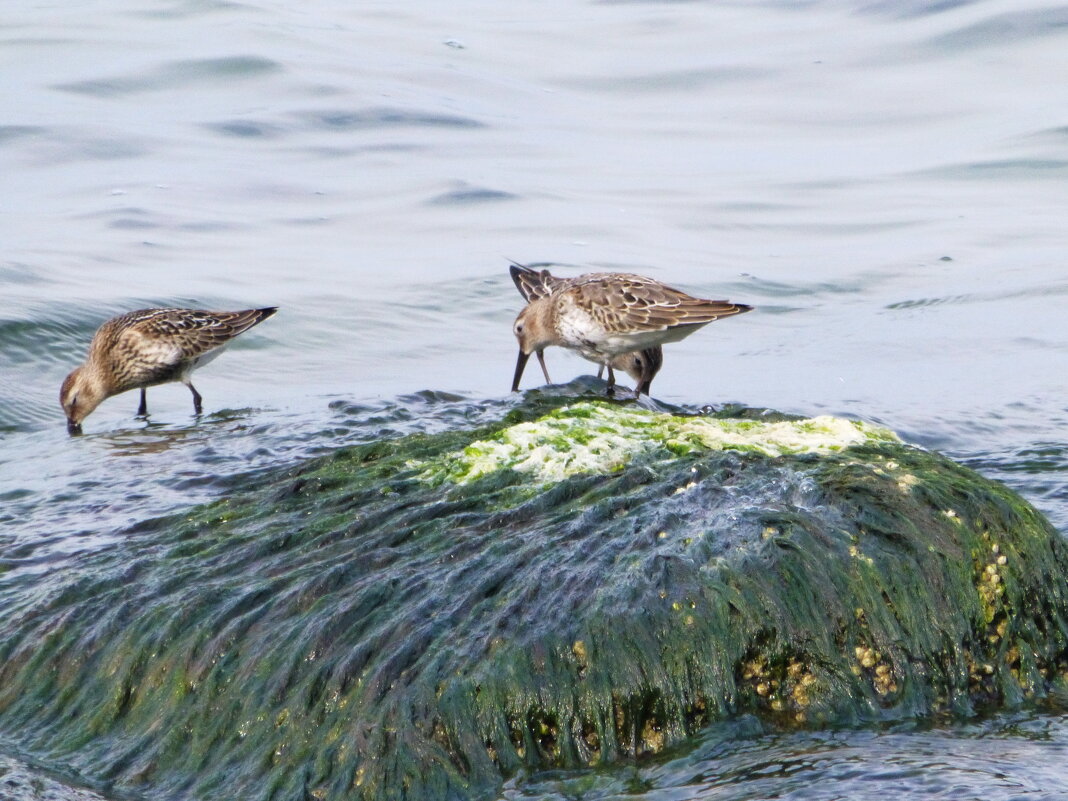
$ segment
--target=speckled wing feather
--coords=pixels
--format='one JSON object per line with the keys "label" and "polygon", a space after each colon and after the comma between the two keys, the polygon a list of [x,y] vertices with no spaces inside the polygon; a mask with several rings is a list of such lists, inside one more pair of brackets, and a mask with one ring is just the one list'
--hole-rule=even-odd
{"label": "speckled wing feather", "polygon": [[194,367],[210,353],[276,312],[276,307],[232,312],[216,312],[186,309],[150,309],[134,311],[108,321],[94,339],[93,348],[101,347],[112,355],[107,362],[113,366],[113,377],[117,387],[132,387],[155,384],[173,380]]}
{"label": "speckled wing feather", "polygon": [[165,340],[177,346],[185,358],[195,358],[227,343],[232,339],[273,314],[276,308],[228,312],[214,312],[184,309],[159,310],[154,314],[133,323],[129,328],[145,338]]}
{"label": "speckled wing feather", "polygon": [[598,274],[574,279],[567,288],[559,291],[574,294],[574,303],[586,310],[609,333],[629,333],[661,331],[671,328],[701,326],[721,318],[749,311],[753,307],[722,300],[711,300],[694,297],[653,280],[641,276],[625,274]]}
{"label": "speckled wing feather", "polygon": [[568,279],[559,278],[551,275],[548,270],[536,270],[513,262],[510,268],[510,272],[517,289],[527,302],[548,296],[556,289],[566,284]]}

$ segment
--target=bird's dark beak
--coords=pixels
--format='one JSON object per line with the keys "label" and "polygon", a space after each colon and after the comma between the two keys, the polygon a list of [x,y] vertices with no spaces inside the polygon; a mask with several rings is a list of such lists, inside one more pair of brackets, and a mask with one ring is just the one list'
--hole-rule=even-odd
{"label": "bird's dark beak", "polygon": [[67,428],[68,432],[71,436],[82,435],[82,428],[80,423],[75,423],[72,419],[68,418],[67,423]]}
{"label": "bird's dark beak", "polygon": [[526,364],[529,358],[529,354],[524,353],[520,347],[517,361],[512,388],[511,391],[515,392],[519,390],[519,384]]}

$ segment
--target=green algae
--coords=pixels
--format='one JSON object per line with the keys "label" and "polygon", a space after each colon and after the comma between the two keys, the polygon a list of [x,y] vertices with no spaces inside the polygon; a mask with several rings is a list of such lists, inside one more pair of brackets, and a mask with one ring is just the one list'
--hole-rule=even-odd
{"label": "green algae", "polygon": [[826,416],[808,419],[764,421],[682,416],[595,402],[582,402],[556,409],[536,420],[518,423],[496,432],[491,438],[477,441],[426,464],[412,463],[424,469],[420,477],[433,482],[447,481],[463,484],[499,470],[509,469],[532,475],[538,482],[554,482],[579,473],[608,473],[623,469],[633,458],[657,450],[665,450],[677,456],[716,450],[751,452],[773,457],[809,453],[826,454],[864,443],[900,441],[892,431],[863,422]]}
{"label": "green algae", "polygon": [[[354,447],[291,469],[257,475],[216,503],[132,528],[121,544],[86,557],[80,571],[39,584],[0,580],[0,733],[41,758],[58,760],[117,788],[168,798],[339,799],[491,798],[517,770],[613,765],[664,751],[716,720],[749,713],[782,726],[836,725],[1019,705],[1063,690],[1068,674],[1068,603],[1065,544],[1038,513],[1013,492],[933,453],[905,446],[883,430],[843,421],[861,434],[856,443],[790,451],[768,446],[767,423],[792,423],[787,443],[804,433],[825,438],[820,423],[760,415],[688,418],[591,403],[534,399],[486,426]],[[526,474],[512,455],[477,476],[458,468],[467,450],[507,441],[530,422],[559,454],[610,437],[656,443],[590,469]],[[712,447],[731,430],[764,440],[758,449]]]}

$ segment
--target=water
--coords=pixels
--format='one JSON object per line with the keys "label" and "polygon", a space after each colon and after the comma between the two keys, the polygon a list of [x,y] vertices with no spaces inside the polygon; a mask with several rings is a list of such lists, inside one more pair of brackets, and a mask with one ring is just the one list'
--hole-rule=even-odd
{"label": "water", "polygon": [[[507,274],[507,260],[557,263],[561,276],[600,268],[639,271],[693,292],[755,304],[757,312],[717,324],[670,348],[653,393],[666,402],[695,405],[733,401],[805,413],[843,413],[879,421],[1013,485],[1063,529],[1068,525],[1065,376],[1068,219],[1068,11],[1033,1],[764,3],[592,2],[417,4],[98,0],[72,6],[15,0],[0,18],[0,86],[7,110],[0,122],[0,294],[0,569],[52,571],[115,539],[120,527],[219,495],[233,474],[299,459],[342,443],[411,430],[425,405],[506,395],[516,354],[510,326],[521,302]],[[136,395],[110,399],[88,420],[84,438],[67,437],[56,394],[97,325],[112,314],[156,303],[232,308],[279,304],[281,313],[245,336],[198,377],[208,415],[194,422],[188,392],[176,385],[150,391],[151,423],[135,422]],[[1027,795],[966,763],[958,744],[997,741],[996,728],[962,731],[951,726],[893,741],[943,754],[901,780],[862,768],[842,796],[921,788],[939,764],[968,774],[975,797],[1006,799]],[[715,796],[715,783],[655,784],[648,798],[790,796],[786,777]],[[1065,742],[1061,718],[1039,717],[1051,737],[1022,748],[1026,787],[1052,792],[1046,750]],[[820,741],[828,764],[845,766],[871,734],[845,733]],[[559,381],[590,370],[578,357],[550,351],[549,367]],[[770,758],[782,743],[755,740]]]}
{"label": "water", "polygon": [[1068,742],[1068,731],[1060,720],[1031,715],[1003,715],[979,724],[932,728],[907,727],[877,731],[842,731],[769,734],[751,719],[715,726],[695,749],[677,758],[614,775],[547,775],[534,781],[514,784],[504,794],[506,801],[605,801],[638,797],[652,801],[750,801],[774,798],[801,801],[876,801],[890,797],[897,799],[946,799],[950,801],[979,801],[990,798],[1036,801],[1065,798],[1068,784],[1061,765]]}

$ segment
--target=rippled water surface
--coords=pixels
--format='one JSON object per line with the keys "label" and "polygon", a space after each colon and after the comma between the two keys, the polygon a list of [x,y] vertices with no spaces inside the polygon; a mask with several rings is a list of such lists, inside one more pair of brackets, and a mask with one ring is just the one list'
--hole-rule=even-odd
{"label": "rippled water surface", "polygon": [[[767,3],[644,2],[390,3],[99,0],[68,5],[11,0],[0,17],[0,84],[5,100],[0,139],[0,571],[48,571],[112,540],[123,526],[221,494],[238,475],[350,442],[416,430],[427,410],[458,424],[483,412],[480,400],[506,396],[516,353],[510,325],[522,302],[507,274],[508,260],[555,263],[559,275],[607,269],[645,273],[693,293],[754,303],[757,312],[716,324],[669,348],[653,395],[682,406],[734,401],[804,413],[833,412],[879,421],[1015,486],[1064,530],[1068,525],[1065,376],[1068,372],[1068,7],[1027,0]],[[1041,716],[1019,723],[910,732],[751,736],[735,751],[726,777],[693,756],[636,774],[637,786],[544,790],[577,798],[859,798],[886,795],[1010,799],[1068,792],[1057,770],[1066,739],[1061,719]],[[149,423],[135,420],[136,395],[110,399],[87,421],[85,437],[68,438],[56,397],[60,383],[104,318],[153,303],[232,308],[278,304],[282,310],[197,376],[207,415],[195,421],[188,392],[178,384],[151,390]],[[548,364],[559,381],[590,370],[578,357],[550,350]],[[799,783],[829,777],[847,788],[802,796]],[[986,753],[995,767],[1008,747],[1018,758],[1015,772],[978,766]]]}
{"label": "rippled water surface", "polygon": [[948,801],[978,801],[982,799],[1056,800],[1068,796],[1068,777],[1062,767],[1068,743],[1068,730],[1062,720],[1037,716],[1001,716],[981,724],[941,728],[880,731],[847,731],[765,734],[756,722],[745,720],[712,728],[698,747],[675,759],[613,775],[545,775],[532,781],[516,782],[503,794],[508,801],[577,799],[599,801],[639,797],[648,801],[788,799],[792,801],[878,801],[882,799],[944,799]]}

